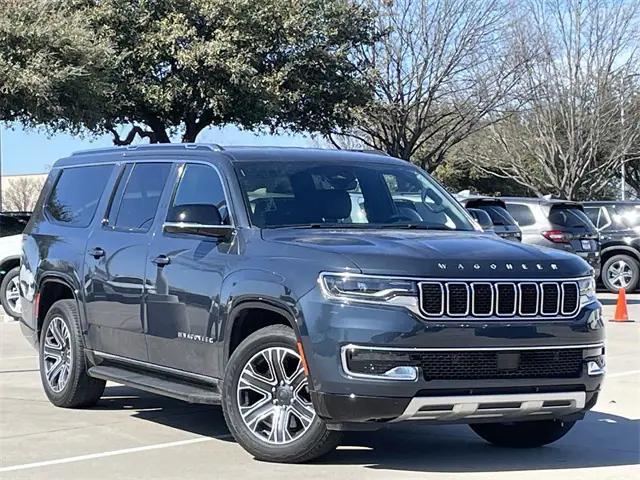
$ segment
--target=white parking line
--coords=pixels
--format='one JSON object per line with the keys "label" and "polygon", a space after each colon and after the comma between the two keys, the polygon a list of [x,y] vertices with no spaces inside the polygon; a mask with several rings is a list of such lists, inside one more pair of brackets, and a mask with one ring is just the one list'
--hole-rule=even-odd
{"label": "white parking line", "polygon": [[0,357],[1,360],[14,360],[21,359],[34,358],[38,358],[38,355],[26,355],[22,356],[14,356],[4,357]]}
{"label": "white parking line", "polygon": [[620,377],[637,374],[640,374],[640,370],[634,370],[630,371],[622,372],[611,374],[607,374],[605,378],[613,378]]}
{"label": "white parking line", "polygon": [[193,444],[211,441],[211,437],[201,437],[192,439],[165,443],[104,452],[77,456],[58,459],[4,467],[0,467],[0,473],[10,472],[15,471],[28,469],[75,462],[100,458],[126,454],[173,447]]}

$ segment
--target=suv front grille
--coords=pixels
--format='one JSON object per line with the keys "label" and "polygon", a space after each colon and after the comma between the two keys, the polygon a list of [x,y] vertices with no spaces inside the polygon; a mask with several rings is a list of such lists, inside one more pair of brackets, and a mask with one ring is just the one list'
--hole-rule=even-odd
{"label": "suv front grille", "polygon": [[516,281],[512,282],[462,281],[455,281],[430,281],[420,282],[420,309],[422,314],[428,317],[526,317],[541,316],[572,317],[577,313],[579,306],[579,293],[577,281]]}
{"label": "suv front grille", "polygon": [[345,352],[345,360],[348,371],[358,374],[381,375],[399,365],[420,367],[424,380],[470,380],[516,378],[526,379],[543,378],[579,378],[583,371],[583,352],[582,348],[558,349],[551,348],[547,349],[495,350],[426,351],[396,350],[383,351],[369,350],[364,347]]}
{"label": "suv front grille", "polygon": [[446,352],[423,352],[419,354],[419,365],[422,369],[425,380],[461,380],[484,379],[517,378],[577,378],[581,376],[583,359],[582,350],[527,350],[511,352],[480,351]]}

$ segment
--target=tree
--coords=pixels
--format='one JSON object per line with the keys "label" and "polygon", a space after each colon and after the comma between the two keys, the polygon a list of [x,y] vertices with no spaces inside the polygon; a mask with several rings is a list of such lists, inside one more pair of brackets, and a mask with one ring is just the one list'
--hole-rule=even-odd
{"label": "tree", "polygon": [[[182,142],[193,142],[203,129],[211,125],[233,124],[246,129],[260,129],[323,132],[348,122],[350,107],[365,103],[370,95],[359,77],[359,69],[350,56],[354,48],[367,45],[373,40],[370,13],[354,2],[339,0],[150,0],[132,2],[128,0],[83,0],[80,4],[89,5],[90,19],[99,37],[108,38],[116,53],[117,62],[114,68],[109,102],[110,108],[103,126],[113,134],[115,144],[129,144],[137,135],[153,142],[169,142],[171,136],[180,133]],[[128,125],[131,129],[123,138],[118,134],[117,125]]]}
{"label": "tree", "polygon": [[637,52],[639,41],[638,30],[640,5],[634,1],[528,0],[526,7],[527,11],[526,38],[541,47],[534,62],[529,63],[523,81],[528,97],[518,115],[493,125],[466,144],[466,157],[480,167],[500,177],[510,179],[532,190],[538,195],[549,194],[568,199],[589,199],[608,194],[614,177],[619,174],[623,160],[640,161],[637,150],[632,149],[640,141],[640,108],[628,108],[639,93]]}
{"label": "tree", "polygon": [[53,129],[78,130],[84,127],[95,129],[102,118],[102,105],[106,103],[104,94],[107,90],[107,78],[112,67],[113,53],[107,44],[91,32],[83,10],[73,9],[64,2],[45,0],[0,0],[0,106],[0,121],[18,121],[28,126],[45,125]]}
{"label": "tree", "polygon": [[512,93],[517,86],[527,56],[520,51],[516,58],[507,48],[516,33],[512,28],[507,2],[499,0],[367,0],[366,4],[377,13],[376,28],[384,34],[380,42],[358,50],[358,58],[368,66],[366,78],[375,94],[374,100],[358,111],[353,129],[334,129],[333,134],[356,138],[369,147],[385,151],[393,156],[413,161],[431,172],[445,160],[446,152],[470,134],[490,123],[491,115],[498,111],[512,108]]}
{"label": "tree", "polygon": [[9,180],[7,189],[3,193],[3,208],[8,211],[13,211],[28,212],[32,211],[38,198],[44,184],[44,178],[40,176],[24,176]]}

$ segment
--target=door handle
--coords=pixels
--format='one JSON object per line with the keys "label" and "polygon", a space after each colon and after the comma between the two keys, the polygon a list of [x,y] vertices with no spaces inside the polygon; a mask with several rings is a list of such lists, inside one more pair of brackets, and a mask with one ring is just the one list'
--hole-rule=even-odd
{"label": "door handle", "polygon": [[99,247],[97,247],[90,250],[89,254],[95,258],[96,259],[103,257],[105,255],[105,251],[101,248]]}
{"label": "door handle", "polygon": [[170,259],[168,256],[164,255],[160,255],[158,256],[152,260],[152,263],[156,264],[157,266],[162,267],[167,265],[170,263]]}

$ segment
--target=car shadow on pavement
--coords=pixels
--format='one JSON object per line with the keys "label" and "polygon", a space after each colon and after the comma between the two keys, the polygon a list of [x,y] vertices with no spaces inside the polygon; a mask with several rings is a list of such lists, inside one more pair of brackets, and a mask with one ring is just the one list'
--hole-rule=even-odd
{"label": "car shadow on pavement", "polygon": [[[560,469],[631,465],[640,464],[640,421],[618,416],[592,411],[565,437],[552,445],[536,449],[511,449],[492,446],[478,437],[465,425],[428,425],[411,422],[393,425],[374,432],[347,432],[338,450],[315,462],[316,465],[359,465],[373,469],[421,472],[482,472]],[[96,408],[110,410],[134,410],[134,417],[200,435],[233,442],[219,406],[195,405],[122,386],[109,386]]]}
{"label": "car shadow on pavement", "polygon": [[200,435],[227,441],[232,439],[224,419],[221,407],[197,404],[191,404],[178,400],[145,392],[124,386],[107,386],[101,399],[93,409],[114,410],[133,410],[133,417]]}
{"label": "car shadow on pavement", "polygon": [[573,430],[561,440],[551,445],[536,449],[514,449],[492,446],[478,437],[465,425],[433,426],[402,424],[371,433],[350,433],[346,435],[341,448],[320,461],[329,464],[360,464],[373,469],[425,472],[483,472],[564,469],[632,465],[640,463],[640,421],[598,412],[590,412],[583,421],[577,423]]}

